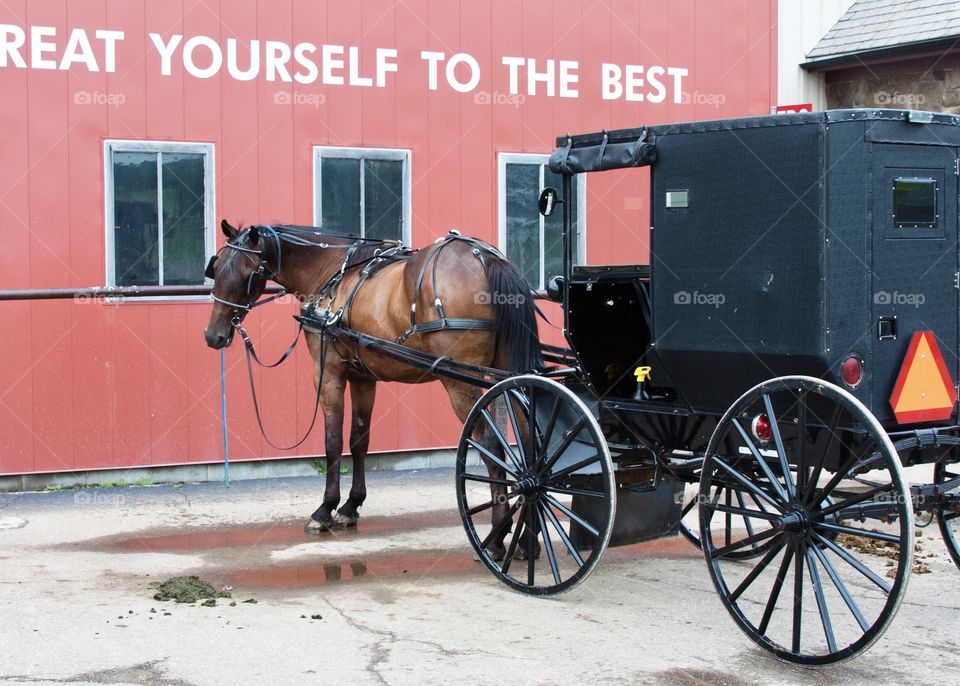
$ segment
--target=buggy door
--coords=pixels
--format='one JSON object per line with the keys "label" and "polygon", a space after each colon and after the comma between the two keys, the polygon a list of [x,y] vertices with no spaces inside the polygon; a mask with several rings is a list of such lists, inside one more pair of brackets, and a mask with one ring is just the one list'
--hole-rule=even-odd
{"label": "buggy door", "polygon": [[874,374],[875,392],[878,398],[889,398],[913,333],[924,329],[934,332],[953,380],[958,379],[958,291],[956,285],[958,266],[958,197],[957,148],[946,146],[875,143],[873,147],[873,252],[870,262],[872,282],[873,357],[869,362]]}

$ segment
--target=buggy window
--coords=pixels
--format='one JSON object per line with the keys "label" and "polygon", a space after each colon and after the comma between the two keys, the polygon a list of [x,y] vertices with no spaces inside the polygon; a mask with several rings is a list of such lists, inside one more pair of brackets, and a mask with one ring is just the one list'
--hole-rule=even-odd
{"label": "buggy window", "polygon": [[893,196],[893,219],[895,228],[934,228],[937,223],[937,187],[936,180],[931,178],[911,178],[899,177],[894,179],[892,188]]}

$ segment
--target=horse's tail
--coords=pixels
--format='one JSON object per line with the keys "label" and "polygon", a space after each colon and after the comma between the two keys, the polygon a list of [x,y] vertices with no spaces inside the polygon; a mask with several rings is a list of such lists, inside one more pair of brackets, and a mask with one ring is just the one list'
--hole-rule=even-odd
{"label": "horse's tail", "polygon": [[532,292],[526,279],[512,263],[499,257],[485,256],[486,273],[490,299],[494,311],[495,351],[494,364],[497,368],[516,373],[526,373],[542,369],[545,365],[541,352]]}

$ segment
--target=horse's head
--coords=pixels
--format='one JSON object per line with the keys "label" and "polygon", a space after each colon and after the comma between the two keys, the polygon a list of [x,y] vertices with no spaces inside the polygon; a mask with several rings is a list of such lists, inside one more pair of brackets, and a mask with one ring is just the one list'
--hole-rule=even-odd
{"label": "horse's head", "polygon": [[204,333],[207,345],[216,350],[230,345],[236,326],[240,323],[263,292],[268,279],[273,275],[268,272],[264,250],[264,242],[259,227],[253,226],[239,231],[223,219],[220,227],[229,240],[218,254],[212,257],[207,265],[206,276],[214,280],[212,296],[214,301],[210,319]]}

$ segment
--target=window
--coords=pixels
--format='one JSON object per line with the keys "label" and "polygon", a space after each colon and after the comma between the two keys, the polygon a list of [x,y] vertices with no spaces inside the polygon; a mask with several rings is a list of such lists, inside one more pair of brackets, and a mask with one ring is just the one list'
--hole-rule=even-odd
{"label": "window", "polygon": [[[499,244],[502,251],[521,271],[534,289],[543,290],[547,279],[563,272],[563,206],[559,205],[552,216],[544,217],[538,213],[538,196],[543,188],[549,186],[562,191],[562,176],[551,172],[547,166],[548,155],[500,154],[499,162]],[[575,262],[585,262],[585,174],[573,178],[572,210],[574,221],[573,234]]]}
{"label": "window", "polygon": [[149,142],[143,141],[106,141],[105,146],[105,167],[107,271],[107,284],[113,286],[177,285],[203,284],[205,263],[215,249],[213,227],[215,221],[213,182],[213,146],[209,144]]}
{"label": "window", "polygon": [[314,224],[333,232],[351,234],[369,238],[397,240],[410,244],[410,152],[406,150],[355,148],[314,147]]}
{"label": "window", "polygon": [[935,179],[929,178],[905,178],[899,177],[894,179],[893,188],[893,219],[895,228],[931,228],[936,226],[938,217],[937,210],[937,184]]}

